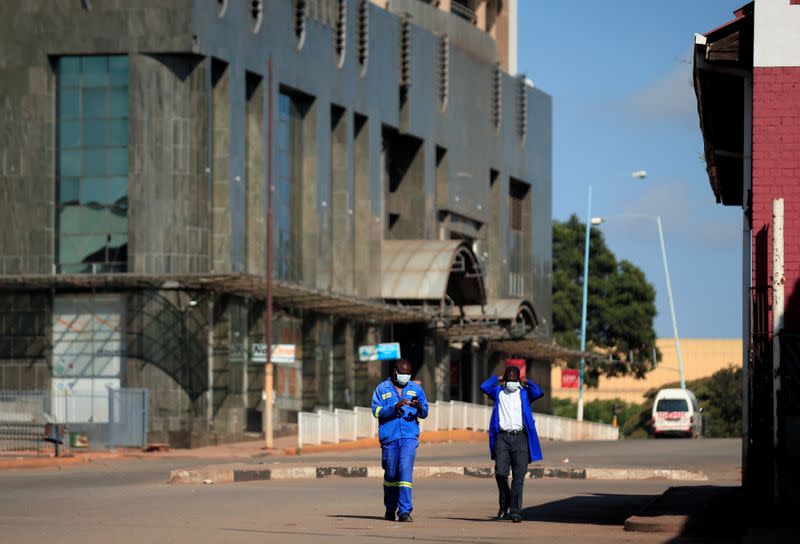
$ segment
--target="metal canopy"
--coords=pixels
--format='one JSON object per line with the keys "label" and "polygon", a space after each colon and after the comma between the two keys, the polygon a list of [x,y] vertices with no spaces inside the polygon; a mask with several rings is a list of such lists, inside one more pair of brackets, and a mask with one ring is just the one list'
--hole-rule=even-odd
{"label": "metal canopy", "polygon": [[385,240],[382,244],[382,282],[381,297],[388,300],[430,302],[460,306],[484,304],[486,300],[482,272],[475,256],[469,244],[459,240]]}
{"label": "metal canopy", "polygon": [[[262,299],[265,295],[265,276],[246,274],[152,274],[120,273],[115,274],[57,275],[34,274],[30,275],[0,276],[0,290],[101,289],[162,289],[205,290],[218,293],[252,297]],[[405,306],[315,289],[289,282],[274,280],[273,285],[273,297],[276,304],[289,307],[377,323],[401,323],[428,322],[435,316],[422,308]]]}
{"label": "metal canopy", "polygon": [[472,319],[483,319],[487,316],[500,321],[522,321],[533,326],[538,325],[538,318],[532,303],[528,299],[521,298],[507,298],[489,299],[485,306],[474,305],[464,307],[464,313],[467,318]]}

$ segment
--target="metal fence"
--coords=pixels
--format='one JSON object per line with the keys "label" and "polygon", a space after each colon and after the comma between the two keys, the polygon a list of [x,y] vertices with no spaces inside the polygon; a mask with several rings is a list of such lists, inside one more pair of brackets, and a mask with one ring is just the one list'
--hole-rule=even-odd
{"label": "metal fence", "polygon": [[[371,438],[377,436],[377,422],[368,407],[356,407],[351,410],[338,409],[333,412],[320,410],[315,413],[302,412],[298,413],[298,447],[355,440],[361,438]],[[488,431],[493,407],[456,401],[446,402],[438,401],[430,403],[428,418],[419,421],[421,432],[441,430],[459,430]],[[619,440],[619,430],[611,425],[570,419],[544,414],[534,413],[537,432],[541,439],[565,441],[592,440]]]}
{"label": "metal fence", "polygon": [[0,453],[51,453],[55,447],[55,443],[46,440],[46,432],[51,439],[56,439],[55,429],[58,424],[63,431],[61,439],[67,448],[75,450],[99,450],[122,446],[145,446],[147,441],[148,419],[148,392],[144,389],[109,389],[99,392],[27,391],[0,391]]}

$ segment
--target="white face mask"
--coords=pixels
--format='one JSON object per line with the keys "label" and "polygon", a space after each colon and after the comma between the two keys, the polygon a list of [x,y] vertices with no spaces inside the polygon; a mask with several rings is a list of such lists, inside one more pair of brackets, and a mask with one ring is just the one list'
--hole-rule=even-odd
{"label": "white face mask", "polygon": [[510,381],[505,383],[505,387],[509,393],[512,393],[517,391],[520,387],[520,382]]}
{"label": "white face mask", "polygon": [[396,374],[396,382],[401,385],[406,385],[409,381],[412,375],[408,374]]}

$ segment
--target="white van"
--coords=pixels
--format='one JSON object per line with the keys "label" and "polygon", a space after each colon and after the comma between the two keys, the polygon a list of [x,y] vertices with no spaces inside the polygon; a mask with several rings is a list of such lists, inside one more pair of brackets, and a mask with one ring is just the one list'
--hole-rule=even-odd
{"label": "white van", "polygon": [[654,437],[659,437],[676,434],[699,439],[702,433],[702,410],[695,395],[687,389],[662,389],[657,394],[654,400],[652,412],[652,423]]}

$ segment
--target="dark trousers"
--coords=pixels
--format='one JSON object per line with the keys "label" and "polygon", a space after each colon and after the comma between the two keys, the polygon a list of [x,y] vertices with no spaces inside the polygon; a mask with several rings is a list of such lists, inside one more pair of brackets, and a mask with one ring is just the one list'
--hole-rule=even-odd
{"label": "dark trousers", "polygon": [[[511,514],[521,515],[524,479],[528,468],[529,450],[527,436],[524,432],[515,435],[511,435],[501,432],[496,437],[494,449],[495,457],[495,476],[499,491],[499,506],[501,510],[506,511],[510,510]],[[510,489],[508,483],[509,469],[512,474],[512,483]]]}

